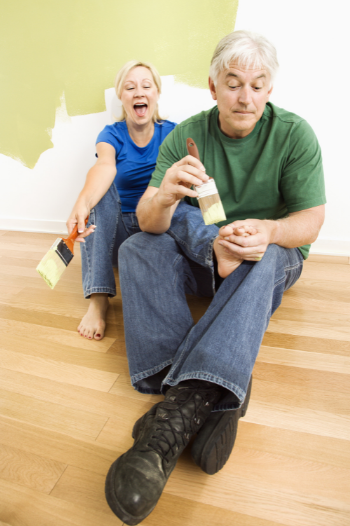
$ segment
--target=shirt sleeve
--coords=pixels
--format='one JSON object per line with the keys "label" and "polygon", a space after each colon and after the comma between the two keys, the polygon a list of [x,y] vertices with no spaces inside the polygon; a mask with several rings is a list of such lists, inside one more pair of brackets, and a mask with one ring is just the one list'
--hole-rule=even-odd
{"label": "shirt sleeve", "polygon": [[122,142],[117,129],[116,129],[115,125],[107,125],[99,134],[96,141],[96,144],[103,142],[107,143],[114,147],[116,151],[116,159],[122,147]]}
{"label": "shirt sleeve", "polygon": [[164,140],[159,149],[156,166],[148,186],[153,186],[159,188],[160,185],[168,168],[172,166],[176,162],[184,157],[183,152],[179,151],[177,145],[182,143],[179,139],[180,133],[180,126],[176,126],[167,136]]}
{"label": "shirt sleeve", "polygon": [[289,213],[319,206],[326,203],[324,176],[323,170],[321,150],[317,139],[311,127],[306,121],[302,120],[294,126],[290,136],[289,152],[282,168],[282,174],[280,184],[280,188]]}

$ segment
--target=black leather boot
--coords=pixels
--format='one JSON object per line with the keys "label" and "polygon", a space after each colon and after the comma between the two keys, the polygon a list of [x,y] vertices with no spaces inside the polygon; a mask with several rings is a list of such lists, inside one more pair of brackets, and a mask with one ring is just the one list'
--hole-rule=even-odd
{"label": "black leather boot", "polygon": [[252,376],[251,378],[248,387],[245,399],[241,407],[235,410],[212,412],[200,430],[192,445],[191,452],[192,457],[198,466],[205,472],[210,475],[217,473],[226,463],[232,451],[237,433],[239,418],[244,417],[248,407],[251,392],[252,382]]}
{"label": "black leather boot", "polygon": [[114,513],[127,525],[134,525],[138,524],[149,515],[154,508],[161,495],[165,485],[180,455],[188,443],[192,435],[196,434],[210,414],[214,405],[220,398],[222,391],[220,387],[215,384],[199,380],[189,380],[169,389],[166,394],[164,401],[157,404],[140,419],[135,424],[133,434],[135,441],[133,447],[114,462],[108,472],[105,489],[107,502]]}

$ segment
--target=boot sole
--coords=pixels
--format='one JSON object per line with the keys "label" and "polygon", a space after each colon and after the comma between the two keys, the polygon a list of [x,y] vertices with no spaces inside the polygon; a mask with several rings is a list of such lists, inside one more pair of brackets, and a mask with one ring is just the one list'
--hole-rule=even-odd
{"label": "boot sole", "polygon": [[114,487],[114,483],[116,472],[118,468],[118,464],[119,458],[111,465],[106,478],[105,487],[105,494],[107,502],[109,506],[116,516],[124,523],[130,526],[135,526],[145,519],[153,510],[155,506],[145,515],[141,517],[136,517],[131,515],[127,512],[121,507],[115,494]]}
{"label": "boot sole", "polygon": [[248,407],[251,391],[252,379],[249,384],[247,393],[242,407],[234,412],[234,416],[231,411],[225,411],[207,439],[201,448],[196,447],[196,441],[194,441],[191,452],[192,457],[197,465],[205,472],[211,476],[223,468],[231,454],[236,438],[239,418],[244,417]]}

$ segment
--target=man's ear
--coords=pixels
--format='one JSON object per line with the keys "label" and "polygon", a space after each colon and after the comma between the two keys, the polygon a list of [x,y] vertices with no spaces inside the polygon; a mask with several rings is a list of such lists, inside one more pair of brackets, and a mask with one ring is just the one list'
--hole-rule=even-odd
{"label": "man's ear", "polygon": [[273,85],[271,85],[270,89],[267,94],[266,102],[268,102],[270,98],[271,94],[273,90]]}
{"label": "man's ear", "polygon": [[209,84],[209,87],[213,100],[217,100],[216,87],[213,80],[212,80],[210,76],[208,80]]}

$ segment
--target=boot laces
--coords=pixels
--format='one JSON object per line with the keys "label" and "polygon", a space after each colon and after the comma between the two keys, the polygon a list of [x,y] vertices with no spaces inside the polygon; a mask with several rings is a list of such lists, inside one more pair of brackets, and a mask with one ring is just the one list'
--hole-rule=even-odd
{"label": "boot laces", "polygon": [[[151,438],[152,440],[146,445],[160,455],[167,463],[181,450],[187,445],[192,435],[196,433],[199,428],[199,424],[205,421],[199,417],[199,411],[202,406],[211,406],[211,393],[198,393],[198,389],[192,392],[183,401],[180,392],[178,396],[171,397],[164,402],[175,405],[174,409],[169,409],[161,415],[157,415],[155,421],[155,431]],[[189,403],[194,404],[194,409],[190,417],[185,414],[182,406]],[[176,427],[172,423],[173,418],[177,420]],[[194,395],[200,394],[200,398]]]}

